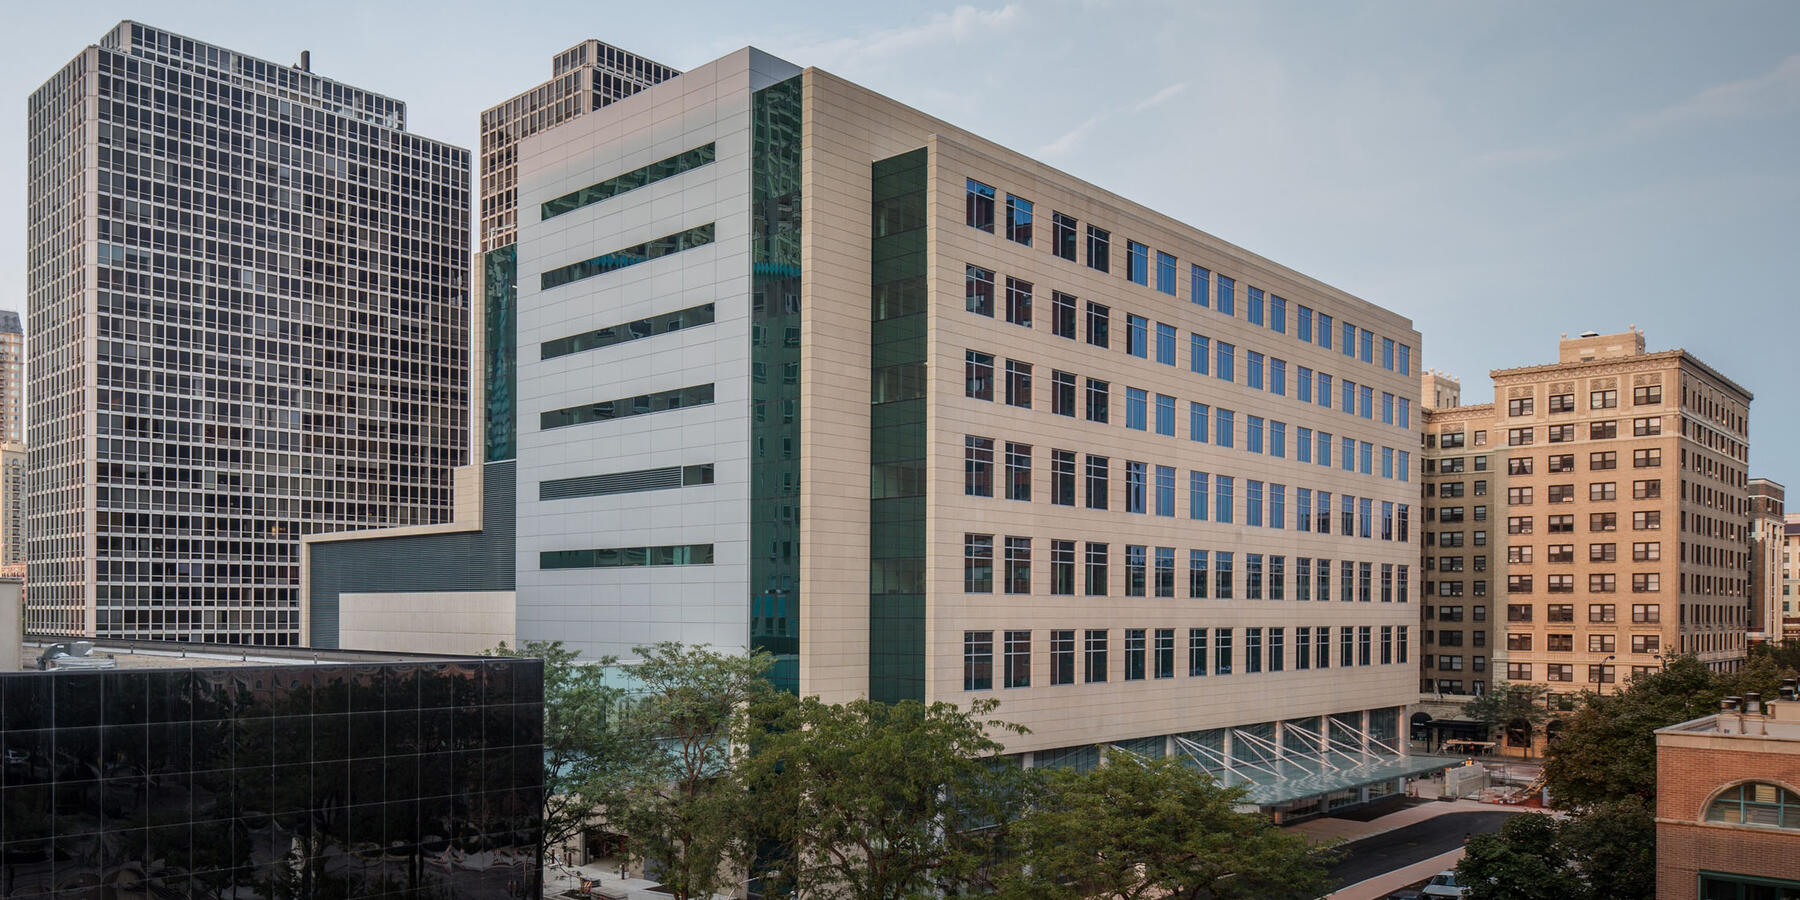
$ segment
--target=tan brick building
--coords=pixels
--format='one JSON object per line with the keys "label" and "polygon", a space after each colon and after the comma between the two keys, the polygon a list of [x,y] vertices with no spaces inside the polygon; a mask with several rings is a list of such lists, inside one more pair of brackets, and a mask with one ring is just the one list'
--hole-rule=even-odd
{"label": "tan brick building", "polygon": [[1661,900],[1751,900],[1800,896],[1800,702],[1794,701],[1791,684],[1782,700],[1763,705],[1759,698],[1728,699],[1722,712],[1657,731],[1657,897]]}
{"label": "tan brick building", "polygon": [[1750,521],[1750,566],[1749,570],[1750,640],[1755,642],[1784,640],[1782,603],[1783,577],[1781,558],[1785,542],[1785,486],[1766,478],[1753,478],[1747,483],[1751,506]]}
{"label": "tan brick building", "polygon": [[1425,584],[1422,598],[1423,638],[1421,693],[1457,704],[1492,687],[1495,553],[1501,542],[1494,539],[1492,511],[1504,494],[1504,463],[1490,439],[1494,405],[1460,406],[1460,385],[1437,372],[1427,372],[1421,395],[1439,404],[1425,409],[1422,475],[1425,512],[1423,561]]}

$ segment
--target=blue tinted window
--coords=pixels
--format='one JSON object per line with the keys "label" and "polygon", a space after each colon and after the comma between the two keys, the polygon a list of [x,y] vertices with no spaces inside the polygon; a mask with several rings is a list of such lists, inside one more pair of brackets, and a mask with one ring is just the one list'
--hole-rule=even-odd
{"label": "blue tinted window", "polygon": [[1402,397],[1398,399],[1399,406],[1398,417],[1399,428],[1410,429],[1410,399]]}
{"label": "blue tinted window", "polygon": [[1126,426],[1131,429],[1143,431],[1147,429],[1147,392],[1143,389],[1127,387]]}
{"label": "blue tinted window", "polygon": [[1286,424],[1278,421],[1270,421],[1269,426],[1270,455],[1279,458],[1286,458]]}
{"label": "blue tinted window", "polygon": [[1172,366],[1176,365],[1176,346],[1177,330],[1174,326],[1161,323],[1157,324],[1157,362]]}
{"label": "blue tinted window", "polygon": [[1209,270],[1198,265],[1191,265],[1190,272],[1190,295],[1192,303],[1205,307],[1210,306],[1210,290],[1211,274]]}
{"label": "blue tinted window", "polygon": [[990,233],[994,231],[996,192],[993,187],[972,179],[966,179],[966,225]]}
{"label": "blue tinted window", "polygon": [[1360,335],[1361,360],[1364,362],[1373,362],[1373,355],[1374,337],[1373,333],[1366,330],[1361,330]]}
{"label": "blue tinted window", "polygon": [[1173,255],[1158,251],[1157,256],[1157,290],[1174,297],[1177,291],[1176,285],[1177,269],[1176,259]]}
{"label": "blue tinted window", "polygon": [[1298,368],[1296,398],[1302,402],[1311,403],[1313,399],[1312,394],[1313,371],[1303,366]]}
{"label": "blue tinted window", "polygon": [[1147,465],[1141,462],[1127,461],[1125,475],[1125,499],[1127,512],[1142,514],[1147,513]]}
{"label": "blue tinted window", "polygon": [[1175,430],[1175,398],[1167,395],[1158,394],[1156,398],[1156,433],[1168,436],[1174,436]]}
{"label": "blue tinted window", "polygon": [[1286,396],[1287,391],[1286,376],[1286,361],[1279,359],[1269,359],[1269,388],[1270,392],[1279,396]]}
{"label": "blue tinted window", "polygon": [[1148,285],[1148,246],[1135,241],[1127,240],[1127,274],[1128,280],[1141,285]]}
{"label": "blue tinted window", "polygon": [[1229,448],[1234,446],[1234,411],[1222,409],[1216,409],[1215,416],[1214,441],[1217,446]]}
{"label": "blue tinted window", "polygon": [[1342,392],[1341,401],[1341,409],[1348,414],[1354,415],[1356,407],[1356,383],[1345,378],[1341,383]]}
{"label": "blue tinted window", "polygon": [[1356,441],[1349,437],[1342,437],[1341,441],[1340,454],[1340,464],[1344,471],[1355,472],[1355,457]]}
{"label": "blue tinted window", "polygon": [[1127,314],[1127,351],[1130,355],[1141,358],[1147,358],[1148,346],[1148,320],[1141,316]]}
{"label": "blue tinted window", "polygon": [[1359,387],[1358,395],[1359,401],[1358,407],[1360,416],[1367,419],[1373,419],[1373,390],[1371,386],[1364,385]]}
{"label": "blue tinted window", "polygon": [[1209,478],[1206,472],[1190,472],[1190,519],[1205,521],[1208,517],[1209,493]]}
{"label": "blue tinted window", "polygon": [[1381,449],[1381,457],[1382,477],[1390,479],[1394,478],[1394,449],[1390,447],[1384,446]]}
{"label": "blue tinted window", "polygon": [[1395,367],[1395,343],[1392,339],[1386,338],[1382,338],[1382,364],[1385,369],[1392,371]]}
{"label": "blue tinted window", "polygon": [[[1214,516],[1214,521],[1222,523],[1232,523],[1234,519],[1234,479],[1229,476],[1220,475],[1215,477]],[[1222,553],[1221,559],[1225,557]]]}
{"label": "blue tinted window", "polygon": [[1006,220],[1007,239],[1029,246],[1032,244],[1033,218],[1033,202],[1009,194],[1007,199]]}
{"label": "blue tinted window", "polygon": [[1173,517],[1175,502],[1175,469],[1171,467],[1158,465],[1155,470],[1156,505],[1155,514],[1159,516]]}
{"label": "blue tinted window", "polygon": [[1373,464],[1373,448],[1371,443],[1367,442],[1359,442],[1359,450],[1360,474],[1372,474]]}
{"label": "blue tinted window", "polygon": [[1216,378],[1227,381],[1234,381],[1235,346],[1222,341],[1217,343],[1217,352],[1215,370]]}
{"label": "blue tinted window", "polygon": [[1400,374],[1405,375],[1410,375],[1411,365],[1410,363],[1411,351],[1410,345],[1400,344],[1398,350],[1398,369]]}
{"label": "blue tinted window", "polygon": [[1331,316],[1321,312],[1317,314],[1318,322],[1318,344],[1324,349],[1332,349],[1333,343],[1333,321]]}
{"label": "blue tinted window", "polygon": [[[1268,524],[1270,528],[1285,529],[1286,485],[1271,483],[1268,487]],[[1272,582],[1275,591],[1279,592],[1282,586],[1277,582],[1284,574],[1277,570],[1271,572]],[[1281,599],[1279,593],[1271,599]],[[1280,561],[1280,556],[1275,558]]]}
{"label": "blue tinted window", "polygon": [[1247,351],[1247,386],[1261,390],[1264,386],[1264,355],[1254,351]]}
{"label": "blue tinted window", "polygon": [[1204,443],[1208,441],[1209,420],[1210,410],[1208,405],[1194,402],[1190,402],[1190,440],[1197,442]]}
{"label": "blue tinted window", "polygon": [[1298,427],[1296,433],[1295,448],[1296,452],[1295,457],[1299,462],[1308,463],[1312,461],[1312,452],[1311,448],[1312,436],[1312,430],[1305,427]]}
{"label": "blue tinted window", "polygon": [[1323,407],[1328,409],[1332,407],[1333,399],[1332,376],[1323,372],[1317,374],[1318,386],[1319,404]]}
{"label": "blue tinted window", "polygon": [[1394,424],[1394,414],[1395,398],[1393,394],[1388,392],[1382,392],[1381,415],[1383,423],[1390,425]]}
{"label": "blue tinted window", "polygon": [[1246,504],[1245,509],[1245,525],[1259,527],[1263,524],[1263,482],[1256,480],[1247,480]]}
{"label": "blue tinted window", "polygon": [[1216,277],[1216,309],[1222,314],[1230,316],[1234,314],[1234,300],[1235,280],[1221,274]]}
{"label": "blue tinted window", "polygon": [[1247,287],[1247,319],[1252,325],[1264,325],[1264,294],[1261,289],[1254,287]]}
{"label": "blue tinted window", "polygon": [[1354,358],[1356,351],[1355,346],[1357,329],[1353,324],[1346,322],[1341,324],[1341,334],[1340,349],[1343,355]]}
{"label": "blue tinted window", "polygon": [[1310,343],[1313,339],[1313,311],[1308,307],[1302,305],[1298,307],[1296,338],[1302,341]]}
{"label": "blue tinted window", "polygon": [[1287,330],[1287,301],[1279,296],[1271,295],[1270,300],[1269,326],[1272,331],[1285,334]]}
{"label": "blue tinted window", "polygon": [[1192,372],[1203,375],[1209,374],[1210,366],[1210,339],[1198,334],[1190,334],[1190,364]]}
{"label": "blue tinted window", "polygon": [[1410,481],[1410,453],[1404,450],[1398,451],[1398,478],[1402,481]]}
{"label": "blue tinted window", "polygon": [[1328,467],[1332,465],[1332,450],[1333,442],[1331,433],[1320,431],[1317,436],[1316,456],[1318,465]]}
{"label": "blue tinted window", "polygon": [[1258,416],[1247,416],[1246,449],[1249,453],[1263,453],[1264,423],[1263,418]]}

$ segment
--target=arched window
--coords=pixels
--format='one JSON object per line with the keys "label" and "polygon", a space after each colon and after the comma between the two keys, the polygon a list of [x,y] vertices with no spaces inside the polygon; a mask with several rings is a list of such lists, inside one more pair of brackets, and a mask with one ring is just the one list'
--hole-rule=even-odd
{"label": "arched window", "polygon": [[1705,817],[1707,822],[1800,830],[1800,796],[1775,784],[1752,782],[1731,787],[1717,795],[1707,807]]}

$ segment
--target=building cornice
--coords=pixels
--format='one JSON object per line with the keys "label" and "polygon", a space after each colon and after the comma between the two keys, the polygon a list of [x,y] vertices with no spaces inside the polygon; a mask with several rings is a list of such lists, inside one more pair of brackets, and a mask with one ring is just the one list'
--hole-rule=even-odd
{"label": "building cornice", "polygon": [[1748,390],[1685,350],[1677,349],[1624,357],[1614,357],[1571,362],[1564,362],[1491,370],[1490,377],[1497,386],[1503,382],[1512,384],[1532,376],[1568,372],[1572,375],[1577,371],[1584,375],[1635,373],[1654,370],[1671,361],[1691,365],[1721,385],[1739,394],[1746,405],[1753,400],[1753,394]]}

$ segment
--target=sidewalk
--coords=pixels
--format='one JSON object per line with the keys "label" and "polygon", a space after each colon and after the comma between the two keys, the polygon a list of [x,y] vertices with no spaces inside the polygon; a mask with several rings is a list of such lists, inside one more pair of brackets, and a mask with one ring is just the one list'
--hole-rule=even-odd
{"label": "sidewalk", "polygon": [[1350,842],[1390,831],[1453,812],[1505,810],[1507,807],[1470,800],[1439,801],[1433,800],[1365,822],[1327,817],[1310,820],[1290,827],[1289,831],[1303,836],[1313,843],[1335,840]]}
{"label": "sidewalk", "polygon": [[1380,900],[1393,892],[1416,882],[1424,880],[1441,871],[1454,868],[1464,855],[1463,847],[1341,889],[1327,896],[1325,900]]}

